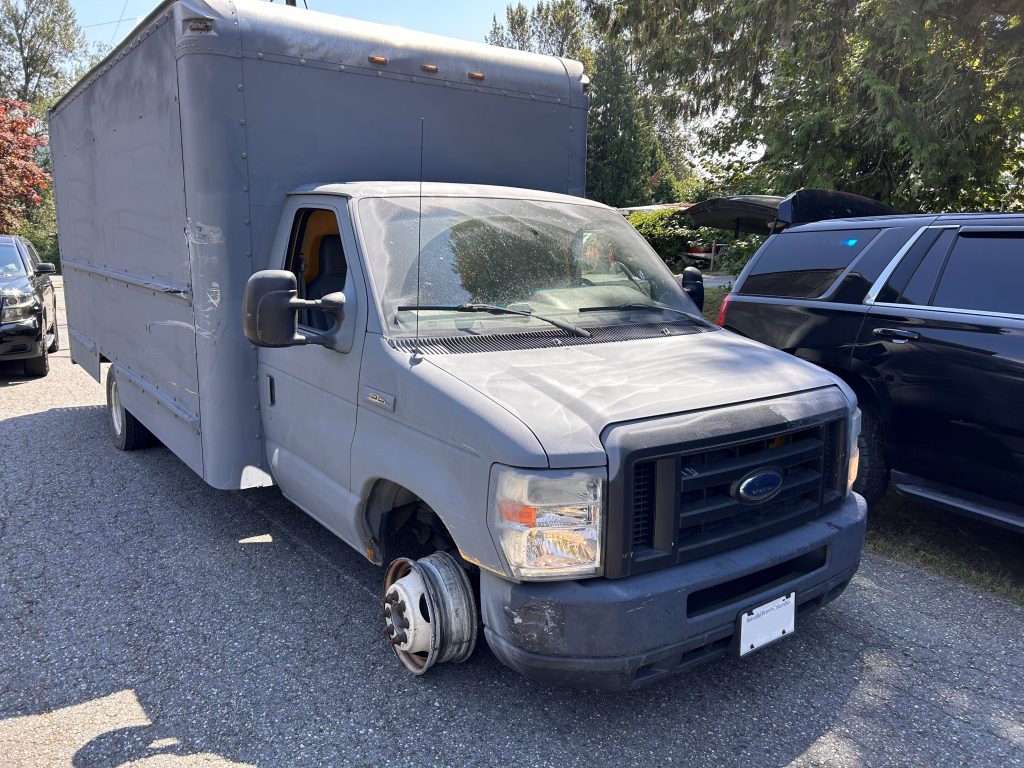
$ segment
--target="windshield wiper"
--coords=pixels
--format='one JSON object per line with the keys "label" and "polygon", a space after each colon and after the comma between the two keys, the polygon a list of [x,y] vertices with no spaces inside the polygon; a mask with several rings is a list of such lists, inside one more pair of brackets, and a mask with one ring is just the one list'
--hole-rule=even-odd
{"label": "windshield wiper", "polygon": [[398,307],[396,311],[440,311],[518,315],[538,319],[578,336],[590,337],[591,333],[585,329],[563,320],[535,314],[529,311],[512,309],[491,304],[470,303],[459,305],[411,305]]}
{"label": "windshield wiper", "polygon": [[630,311],[641,310],[664,311],[675,313],[691,319],[696,319],[696,316],[689,312],[662,304],[658,303],[625,303],[616,305],[584,307],[577,310],[579,313],[603,311]]}

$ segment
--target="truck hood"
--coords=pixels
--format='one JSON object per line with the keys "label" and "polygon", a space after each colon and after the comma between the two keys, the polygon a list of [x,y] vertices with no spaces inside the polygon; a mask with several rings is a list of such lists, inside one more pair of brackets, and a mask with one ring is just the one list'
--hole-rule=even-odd
{"label": "truck hood", "polygon": [[547,453],[551,467],[601,465],[607,462],[600,435],[608,425],[773,397],[836,384],[837,380],[821,369],[779,351],[721,329],[699,334],[633,341],[525,350],[519,352],[434,355],[428,357],[430,364],[439,367],[511,412],[532,430]]}

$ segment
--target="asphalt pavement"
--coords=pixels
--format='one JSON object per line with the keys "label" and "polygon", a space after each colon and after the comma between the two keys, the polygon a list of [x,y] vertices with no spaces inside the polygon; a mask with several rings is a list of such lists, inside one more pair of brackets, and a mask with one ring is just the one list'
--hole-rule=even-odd
{"label": "asphalt pavement", "polygon": [[535,685],[503,667],[483,646],[465,664],[444,666],[417,680],[402,670],[386,644],[377,611],[382,572],[271,490],[216,492],[164,448],[122,454],[110,442],[101,386],[70,362],[65,343],[45,380],[26,379],[18,364],[0,364],[0,767],[125,766],[156,768],[207,766],[647,766],[1024,766],[1024,609],[901,563],[867,555],[853,584],[839,600],[802,622],[793,637],[744,659],[725,659],[658,686],[627,694],[595,694]]}

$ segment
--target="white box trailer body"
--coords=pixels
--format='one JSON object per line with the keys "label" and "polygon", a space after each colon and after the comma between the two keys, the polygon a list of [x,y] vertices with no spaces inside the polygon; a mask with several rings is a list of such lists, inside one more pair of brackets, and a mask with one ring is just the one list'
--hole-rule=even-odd
{"label": "white box trailer body", "polygon": [[256,349],[242,336],[241,300],[248,275],[267,266],[280,212],[290,189],[319,181],[412,180],[498,184],[582,196],[584,188],[587,101],[582,66],[576,62],[407,31],[254,0],[188,0],[163,3],[52,109],[49,121],[72,358],[99,381],[101,361],[116,367],[122,404],[212,487],[231,489],[270,484],[260,423]]}

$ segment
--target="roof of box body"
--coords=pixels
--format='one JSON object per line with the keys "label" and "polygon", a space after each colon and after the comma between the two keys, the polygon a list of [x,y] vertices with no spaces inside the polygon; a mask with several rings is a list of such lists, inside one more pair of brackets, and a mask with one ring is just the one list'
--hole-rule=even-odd
{"label": "roof of box body", "polygon": [[446,197],[508,199],[584,205],[612,210],[598,202],[568,195],[536,190],[490,185],[458,184],[438,182],[424,182],[421,186],[418,182],[400,181],[374,181],[364,182],[309,184],[294,189],[288,194],[314,194],[337,195],[355,199],[389,197],[416,197],[420,195],[431,198]]}
{"label": "roof of box body", "polygon": [[[373,75],[400,76],[511,95],[584,105],[580,83],[587,84],[580,62],[351,19],[340,16],[256,0],[167,0],[155,8],[130,34],[51,108],[55,112],[115,63],[126,56],[158,27],[176,17],[184,21],[212,21],[209,31],[191,32],[185,26],[177,31],[179,57],[203,52],[289,61],[297,65],[335,69]],[[203,38],[203,47],[182,44],[184,38],[195,44],[197,36]],[[235,44],[240,31],[241,47]],[[374,56],[384,63],[370,61]]]}

